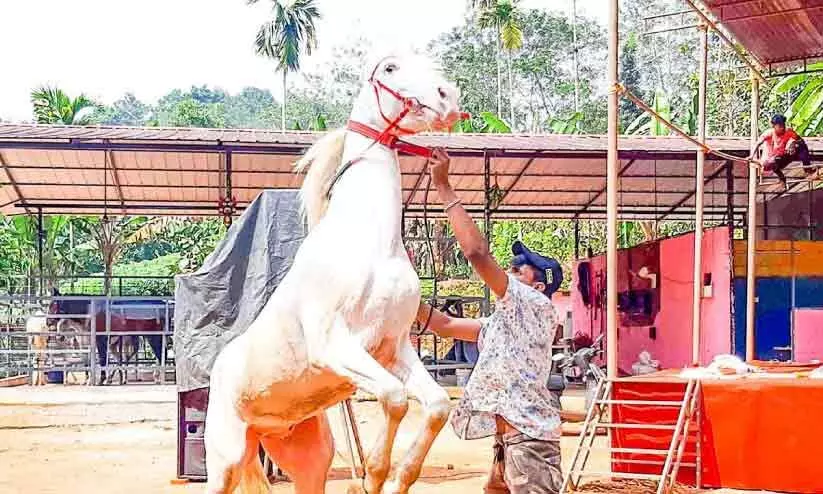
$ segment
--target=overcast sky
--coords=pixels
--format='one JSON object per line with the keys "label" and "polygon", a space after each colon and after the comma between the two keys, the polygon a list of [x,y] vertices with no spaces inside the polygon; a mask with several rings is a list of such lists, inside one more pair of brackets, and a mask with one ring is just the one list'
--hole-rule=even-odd
{"label": "overcast sky", "polygon": [[[29,93],[33,87],[44,84],[56,85],[73,94],[83,92],[99,101],[110,103],[129,90],[145,101],[153,101],[174,88],[187,88],[194,84],[207,84],[235,92],[246,86],[265,87],[279,95],[279,78],[274,76],[271,63],[254,55],[252,46],[257,27],[267,18],[271,0],[262,0],[254,7],[247,6],[245,0],[142,0],[135,2],[112,0],[0,0],[0,119],[31,120]],[[422,47],[439,34],[461,23],[465,15],[466,0],[317,0],[323,17],[318,27],[320,50],[304,64],[308,69],[327,60],[333,46],[362,35],[374,43]],[[579,14],[603,19],[606,1],[602,0],[578,0]],[[569,11],[571,0],[523,0],[524,6]]]}

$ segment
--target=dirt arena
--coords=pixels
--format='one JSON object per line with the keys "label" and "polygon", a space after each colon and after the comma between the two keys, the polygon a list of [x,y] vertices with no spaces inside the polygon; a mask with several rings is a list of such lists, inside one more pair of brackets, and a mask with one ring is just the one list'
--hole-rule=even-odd
{"label": "dirt arena", "polygon": [[[203,492],[204,483],[172,484],[176,471],[176,391],[170,386],[130,386],[102,388],[48,386],[38,388],[24,387],[0,388],[0,494],[39,494],[106,493],[129,494],[161,493],[182,494]],[[413,493],[444,494],[480,493],[491,457],[491,440],[461,441],[447,428],[439,437],[429,457],[421,479],[412,489]],[[365,444],[370,445],[374,439],[380,411],[373,402],[355,403],[355,410]],[[414,404],[398,435],[397,450],[405,450],[411,443],[422,417],[420,408]],[[344,494],[350,480],[330,480],[328,493]],[[576,438],[566,436],[562,442],[564,462],[570,460]],[[333,476],[339,478],[348,474],[347,463],[336,457]],[[564,398],[564,407],[582,408],[581,396],[573,394]],[[606,453],[594,454],[595,469],[603,471],[607,465]],[[272,493],[291,493],[288,483],[273,486]]]}

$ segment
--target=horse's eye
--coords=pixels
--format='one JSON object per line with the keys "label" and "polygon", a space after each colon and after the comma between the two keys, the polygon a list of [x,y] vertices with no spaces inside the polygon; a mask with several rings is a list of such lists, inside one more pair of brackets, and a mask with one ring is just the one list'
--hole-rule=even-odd
{"label": "horse's eye", "polygon": [[393,64],[389,64],[384,68],[385,73],[390,74],[394,72],[398,69],[397,65],[392,63]]}

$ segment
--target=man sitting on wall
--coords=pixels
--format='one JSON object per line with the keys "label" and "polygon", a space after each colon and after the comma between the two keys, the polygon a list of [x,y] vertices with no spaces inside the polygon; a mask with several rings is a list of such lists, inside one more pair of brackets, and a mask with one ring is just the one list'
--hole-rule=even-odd
{"label": "man sitting on wall", "polygon": [[762,135],[756,145],[751,157],[755,156],[762,145],[766,143],[766,158],[763,162],[764,170],[774,173],[779,179],[786,189],[787,183],[783,170],[791,163],[795,161],[801,161],[807,176],[812,175],[816,170],[811,165],[811,159],[808,147],[803,139],[792,129],[786,127],[786,116],[777,113],[771,118],[772,129]]}

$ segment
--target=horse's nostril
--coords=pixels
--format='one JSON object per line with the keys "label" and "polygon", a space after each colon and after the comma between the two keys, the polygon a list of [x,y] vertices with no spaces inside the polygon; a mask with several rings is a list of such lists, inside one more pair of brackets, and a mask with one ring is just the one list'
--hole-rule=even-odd
{"label": "horse's nostril", "polygon": [[438,92],[441,99],[448,99],[448,94],[446,90],[442,88],[438,88]]}

